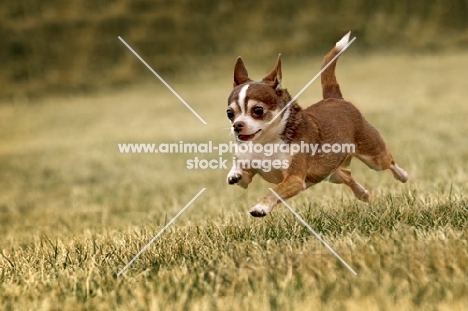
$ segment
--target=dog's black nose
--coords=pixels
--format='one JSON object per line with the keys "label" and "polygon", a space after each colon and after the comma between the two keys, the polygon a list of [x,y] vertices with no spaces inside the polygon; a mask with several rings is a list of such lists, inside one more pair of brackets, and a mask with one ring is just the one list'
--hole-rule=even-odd
{"label": "dog's black nose", "polygon": [[242,129],[245,125],[245,123],[241,121],[237,121],[239,122],[235,122],[233,125],[234,130],[236,133],[240,133]]}

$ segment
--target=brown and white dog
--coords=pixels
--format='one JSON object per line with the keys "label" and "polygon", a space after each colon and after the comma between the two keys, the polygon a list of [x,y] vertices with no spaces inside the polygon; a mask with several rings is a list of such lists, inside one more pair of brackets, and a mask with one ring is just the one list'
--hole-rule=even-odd
{"label": "brown and white dog", "polygon": [[[293,197],[309,187],[322,181],[328,181],[334,183],[342,183],[350,187],[356,197],[364,201],[369,201],[369,192],[352,177],[349,167],[352,158],[356,157],[374,170],[390,170],[395,178],[404,183],[408,177],[407,172],[397,165],[378,131],[372,127],[353,104],[343,99],[335,74],[336,59],[321,75],[323,100],[304,109],[294,102],[282,112],[281,111],[292,99],[288,91],[281,86],[281,61],[279,56],[275,67],[261,82],[255,82],[250,79],[242,59],[238,57],[234,70],[234,88],[228,99],[227,115],[232,124],[232,130],[239,144],[251,143],[256,144],[328,144],[343,143],[354,144],[354,152],[341,153],[319,153],[312,156],[308,153],[300,152],[295,154],[277,153],[269,156],[259,153],[237,153],[235,158],[252,161],[256,159],[287,160],[289,164],[286,168],[273,169],[268,171],[243,165],[234,165],[227,176],[227,182],[246,188],[251,182],[254,175],[258,174],[268,182],[276,184],[273,190],[284,200]],[[261,217],[269,213],[281,201],[271,192],[250,210],[252,216]],[[350,34],[348,32],[324,58],[322,68],[340,52],[349,41]]]}

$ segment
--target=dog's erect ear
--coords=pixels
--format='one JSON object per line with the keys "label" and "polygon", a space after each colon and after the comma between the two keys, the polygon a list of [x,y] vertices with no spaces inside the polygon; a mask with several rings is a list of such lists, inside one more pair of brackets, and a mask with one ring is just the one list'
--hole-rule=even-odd
{"label": "dog's erect ear", "polygon": [[243,61],[241,57],[238,57],[235,65],[234,72],[234,87],[245,83],[248,82],[253,81],[248,77],[248,73]]}
{"label": "dog's erect ear", "polygon": [[263,78],[262,82],[269,84],[271,84],[273,88],[281,88],[282,73],[281,68],[281,54],[279,54],[277,60],[276,66],[274,68],[268,75]]}

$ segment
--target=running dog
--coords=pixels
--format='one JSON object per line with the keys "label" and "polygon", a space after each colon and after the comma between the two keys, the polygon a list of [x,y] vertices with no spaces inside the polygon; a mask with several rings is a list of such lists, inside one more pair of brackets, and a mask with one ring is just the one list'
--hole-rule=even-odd
{"label": "running dog", "polygon": [[[237,59],[234,70],[234,87],[228,99],[227,116],[231,123],[232,132],[235,136],[238,144],[265,144],[310,145],[353,144],[354,148],[353,152],[325,153],[318,153],[312,156],[306,152],[289,153],[279,152],[268,156],[264,154],[252,152],[243,153],[237,152],[235,164],[227,175],[227,182],[246,188],[251,182],[254,175],[258,174],[268,182],[276,184],[273,189],[276,194],[285,200],[320,182],[325,181],[349,186],[357,198],[367,202],[370,197],[369,192],[352,177],[349,167],[352,158],[356,157],[372,169],[379,171],[389,169],[395,178],[403,183],[407,181],[408,175],[406,171],[398,166],[378,131],[367,121],[353,104],[344,100],[335,75],[336,59],[321,73],[323,100],[303,109],[295,101],[288,105],[292,98],[286,89],[282,87],[281,55],[279,54],[275,68],[259,82],[255,82],[249,78],[247,70],[241,58]],[[280,201],[274,193],[270,192],[249,211],[252,216],[259,217],[267,215]],[[350,36],[350,31],[339,41],[323,59],[322,69],[348,44]],[[286,161],[290,165],[273,168],[267,171],[260,168],[252,168],[249,164],[252,160]]]}

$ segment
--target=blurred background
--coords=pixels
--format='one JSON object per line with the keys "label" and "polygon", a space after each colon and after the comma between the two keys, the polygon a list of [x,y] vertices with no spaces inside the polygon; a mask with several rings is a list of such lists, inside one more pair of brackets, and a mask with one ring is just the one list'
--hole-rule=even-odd
{"label": "blurred background", "polygon": [[[247,192],[225,184],[226,169],[212,170],[187,170],[186,160],[196,157],[218,158],[218,154],[120,154],[117,147],[118,143],[227,142],[232,140],[229,123],[225,115],[226,100],[232,88],[233,65],[238,55],[243,57],[252,78],[257,81],[273,67],[278,53],[283,53],[283,84],[293,96],[318,72],[323,55],[349,30],[358,38],[340,59],[336,72],[346,98],[356,104],[366,117],[383,135],[400,165],[409,171],[412,180],[403,188],[387,174],[376,174],[358,163],[352,172],[374,194],[393,192],[399,195],[406,189],[419,189],[421,196],[442,191],[465,191],[466,175],[463,171],[468,155],[465,144],[461,144],[468,130],[466,121],[468,89],[465,82],[468,69],[468,0],[406,0],[378,2],[368,0],[294,1],[79,0],[67,1],[2,0],[0,4],[0,214],[0,231],[25,232],[25,226],[44,227],[62,224],[68,230],[96,225],[105,227],[163,223],[168,215],[173,215],[203,186],[211,189],[204,205],[190,217],[204,218],[226,212],[240,212],[243,216],[268,186],[259,181]],[[347,188],[322,184],[309,194],[296,198],[305,204],[319,204],[343,195],[354,202]],[[186,100],[208,124],[204,126],[118,39],[119,35]],[[320,83],[315,82],[301,96],[298,103],[305,107],[321,98]],[[79,221],[75,214],[86,215],[86,221]],[[231,154],[223,157],[231,162]]]}
{"label": "blurred background", "polygon": [[59,1],[3,0],[0,4],[0,59],[2,68],[0,72],[0,98],[6,100],[23,100],[57,93],[84,92],[110,87],[119,87],[155,77],[147,74],[147,69],[135,59],[116,37],[121,36],[160,73],[166,76],[184,71],[215,70],[227,61],[230,67],[238,54],[253,62],[262,62],[268,56],[268,61],[279,53],[292,58],[321,54],[347,30],[353,30],[359,41],[352,51],[374,51],[437,52],[468,47],[468,0],[404,0],[390,1],[354,0],[260,1],[176,0],[83,0]]}
{"label": "blurred background", "polygon": [[[466,303],[452,308],[451,299],[466,299],[468,261],[467,257],[468,129],[468,0],[309,0],[305,1],[141,0],[0,0],[0,310],[38,310],[187,309],[274,310],[311,309],[310,299],[317,297],[317,309],[343,310],[382,309],[388,310],[437,309],[441,300],[441,310],[465,310]],[[384,138],[398,164],[410,174],[407,184],[396,182],[388,171],[377,173],[358,161],[351,163],[353,175],[375,198],[370,205],[357,201],[346,186],[321,183],[288,201],[359,272],[357,279],[335,260],[328,252],[281,206],[264,220],[254,219],[247,213],[272,186],[256,177],[247,191],[225,182],[228,169],[192,170],[186,168],[188,158],[218,159],[218,154],[119,154],[119,143],[226,143],[233,140],[225,112],[232,85],[234,60],[241,54],[253,79],[258,81],[273,67],[278,53],[282,53],[283,84],[293,96],[318,72],[323,57],[349,29],[357,39],[340,58],[336,71],[345,98],[355,104]],[[207,189],[157,242],[135,262],[123,282],[113,275],[203,188]],[[119,35],[175,89],[208,124],[202,124],[120,41]],[[321,86],[317,80],[297,99],[302,108],[321,99]],[[185,303],[203,296],[203,306],[190,308]],[[232,154],[222,156],[231,164]],[[351,296],[349,304],[337,304]],[[271,308],[252,307],[264,304]]]}

